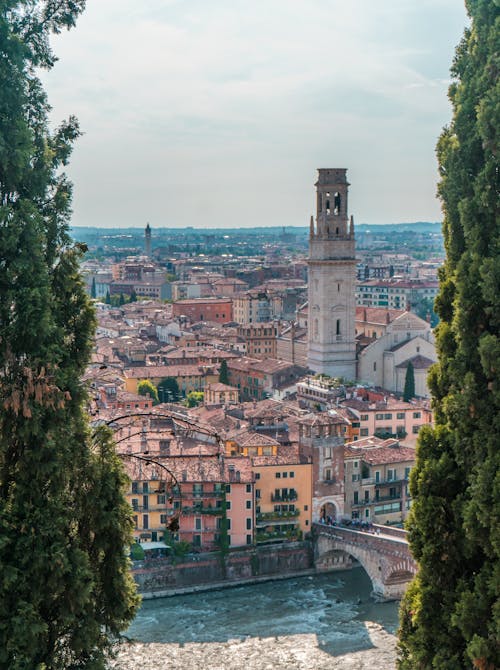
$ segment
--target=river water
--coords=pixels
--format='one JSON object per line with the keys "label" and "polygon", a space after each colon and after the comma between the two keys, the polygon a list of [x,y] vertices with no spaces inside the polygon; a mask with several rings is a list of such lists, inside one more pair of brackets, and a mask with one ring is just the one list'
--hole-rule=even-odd
{"label": "river water", "polygon": [[233,669],[265,670],[278,669],[317,670],[339,668],[392,670],[395,666],[394,635],[398,622],[398,602],[376,603],[370,598],[371,582],[361,567],[349,571],[335,572],[312,577],[302,577],[226,589],[145,601],[127,634],[135,643],[122,645],[117,661],[111,667],[123,670],[200,669],[206,670]]}

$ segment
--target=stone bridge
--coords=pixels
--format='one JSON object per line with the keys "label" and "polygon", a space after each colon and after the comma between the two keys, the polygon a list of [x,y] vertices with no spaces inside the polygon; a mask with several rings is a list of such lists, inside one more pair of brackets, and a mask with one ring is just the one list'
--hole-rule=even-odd
{"label": "stone bridge", "polygon": [[340,526],[330,526],[314,522],[314,558],[315,566],[318,571],[347,568],[346,555],[351,556],[359,562],[368,574],[372,582],[374,598],[385,600],[400,599],[417,570],[417,566],[409,550],[405,530],[380,526],[373,526],[379,533],[373,533]]}

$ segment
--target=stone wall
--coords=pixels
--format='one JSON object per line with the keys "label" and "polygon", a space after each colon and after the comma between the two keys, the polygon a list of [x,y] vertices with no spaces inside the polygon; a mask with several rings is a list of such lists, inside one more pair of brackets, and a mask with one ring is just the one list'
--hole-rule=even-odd
{"label": "stone wall", "polygon": [[311,545],[307,542],[297,542],[284,545],[271,545],[229,551],[223,558],[220,553],[189,555],[176,564],[172,564],[168,559],[158,559],[153,561],[137,563],[133,569],[133,575],[141,593],[174,590],[187,587],[244,580],[251,580],[256,578],[277,575],[281,576],[308,570],[313,568],[313,557]]}

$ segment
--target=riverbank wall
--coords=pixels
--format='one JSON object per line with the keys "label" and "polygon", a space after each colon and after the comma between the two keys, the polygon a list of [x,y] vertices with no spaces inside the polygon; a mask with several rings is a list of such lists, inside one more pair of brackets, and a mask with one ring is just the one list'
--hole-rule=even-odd
{"label": "riverbank wall", "polygon": [[167,559],[158,559],[146,562],[139,562],[134,565],[132,572],[140,593],[145,597],[157,597],[243,584],[314,573],[313,552],[309,542],[295,542],[284,545],[271,545],[230,550],[226,553],[216,552],[208,554],[189,555],[175,563]]}

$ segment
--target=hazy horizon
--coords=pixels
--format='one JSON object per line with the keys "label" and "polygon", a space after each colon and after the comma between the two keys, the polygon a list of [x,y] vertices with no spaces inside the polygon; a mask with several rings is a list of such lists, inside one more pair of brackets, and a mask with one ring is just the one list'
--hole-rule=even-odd
{"label": "hazy horizon", "polygon": [[255,0],[251,5],[241,0],[217,0],[211,4],[198,0],[107,0],[105,4],[90,0],[75,29],[53,38],[53,48],[59,60],[52,71],[42,75],[52,109],[53,126],[71,114],[78,116],[84,135],[77,141],[67,172],[74,183],[73,227],[132,227],[201,228],[306,226],[315,206],[314,184],[318,166],[347,168],[351,184],[349,210],[356,222],[381,225],[387,222],[438,221],[442,216],[436,196],[437,170],[434,147],[442,128],[452,116],[446,90],[450,82],[449,67],[467,21],[463,3],[456,0],[387,0],[383,3],[361,0],[342,3],[338,0]]}

